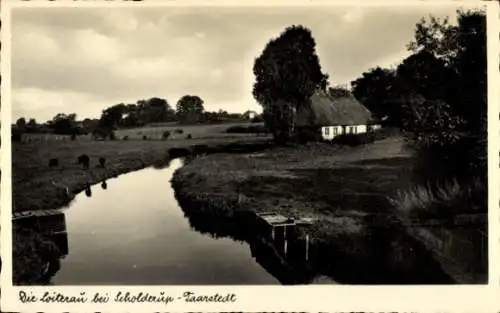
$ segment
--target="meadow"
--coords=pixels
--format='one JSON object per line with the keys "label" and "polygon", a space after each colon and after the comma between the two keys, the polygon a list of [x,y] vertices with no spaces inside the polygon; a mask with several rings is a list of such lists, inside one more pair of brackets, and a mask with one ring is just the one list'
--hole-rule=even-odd
{"label": "meadow", "polygon": [[[170,123],[166,123],[150,124],[143,127],[119,129],[115,131],[116,139],[121,140],[125,139],[132,140],[163,140],[163,135],[167,130],[170,134],[168,140],[185,140],[189,134],[192,139],[208,139],[244,137],[255,137],[257,134],[250,134],[226,133],[226,129],[237,126],[241,127],[258,126],[263,126],[263,123],[252,123],[243,121],[241,122],[229,122],[217,124],[196,124],[192,125],[188,124]],[[23,143],[43,143],[57,141],[71,141],[71,135],[40,134],[32,133],[23,134]],[[92,136],[89,134],[77,136],[78,141],[93,141]]]}
{"label": "meadow", "polygon": [[[231,134],[225,133],[226,129],[235,124],[221,124],[219,125],[197,125],[189,126],[172,125],[121,130],[117,130],[117,140],[95,141],[91,139],[90,135],[78,136],[75,140],[71,140],[70,136],[38,134],[24,134],[21,142],[13,142],[12,155],[13,211],[27,211],[57,208],[68,203],[74,194],[85,189],[86,185],[97,183],[111,177],[158,163],[165,162],[170,148],[190,148],[196,145],[218,146],[238,142],[248,144],[269,139],[269,137],[253,134]],[[77,161],[78,157],[83,154],[89,155],[90,161],[90,169],[85,171]],[[173,134],[167,139],[162,140],[160,134],[167,130],[172,132],[176,129],[183,129],[183,134]],[[106,158],[106,168],[99,167],[98,158]],[[59,164],[55,167],[49,167],[49,159],[57,159]],[[63,185],[68,188],[72,195],[68,196],[61,190]],[[237,125],[247,125],[250,123],[237,123]],[[191,134],[192,138],[187,140],[187,134]],[[123,136],[129,136],[128,140],[123,140]],[[144,140],[142,136],[147,136],[148,140]]]}

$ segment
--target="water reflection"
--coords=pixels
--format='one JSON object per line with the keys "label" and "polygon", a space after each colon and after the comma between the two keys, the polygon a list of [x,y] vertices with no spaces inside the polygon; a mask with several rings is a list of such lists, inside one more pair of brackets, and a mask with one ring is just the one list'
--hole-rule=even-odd
{"label": "water reflection", "polygon": [[207,233],[216,238],[230,237],[234,240],[247,242],[250,246],[251,254],[258,264],[283,284],[339,283],[346,284],[445,284],[454,282],[442,270],[438,263],[416,242],[396,229],[384,226],[377,229],[367,230],[365,234],[358,235],[331,243],[310,242],[308,226],[298,226],[267,228],[256,222],[256,218],[252,213],[232,212],[227,216],[221,215],[208,208],[199,207],[182,199],[178,199],[182,209],[192,228],[201,233]]}
{"label": "water reflection", "polygon": [[77,196],[66,213],[69,240],[71,244],[71,253],[61,261],[61,268],[52,280],[55,285],[221,285],[280,284],[275,278],[255,262],[251,255],[249,245],[245,242],[239,243],[227,238],[217,240],[193,230],[176,201],[170,181],[174,171],[182,165],[182,160],[173,160],[169,168],[159,170],[150,168],[123,175],[113,181],[113,188],[104,189],[93,187],[91,199],[82,194]]}
{"label": "water reflection", "polygon": [[87,197],[91,197],[92,195],[91,187],[88,185],[85,190],[85,194]]}
{"label": "water reflection", "polygon": [[[24,245],[33,246],[35,249],[30,256],[31,260],[28,265],[33,266],[29,269],[15,269],[15,273],[25,270],[31,273],[31,277],[26,278],[25,282],[45,285],[50,284],[51,279],[61,269],[61,259],[66,257],[69,252],[68,238],[65,215],[63,211],[48,211],[42,213],[44,215],[19,218],[13,221],[13,226],[16,230],[16,242],[24,241]],[[24,266],[24,264],[15,264],[14,266],[20,267]],[[27,244],[25,240],[32,240]]]}
{"label": "water reflection", "polygon": [[259,225],[253,214],[240,212],[233,213],[231,217],[222,217],[189,204],[181,202],[181,207],[192,228],[200,233],[209,234],[214,238],[221,238],[228,237],[236,241],[249,243],[251,255],[259,265],[276,278],[283,285],[298,284],[309,284],[319,273],[312,270],[314,266],[312,262],[315,258],[311,253],[307,231],[296,226],[290,227],[277,227],[273,232]]}

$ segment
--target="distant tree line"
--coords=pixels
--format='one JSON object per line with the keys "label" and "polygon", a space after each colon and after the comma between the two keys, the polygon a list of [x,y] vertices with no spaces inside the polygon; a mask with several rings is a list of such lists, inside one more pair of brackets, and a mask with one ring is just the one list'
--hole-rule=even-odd
{"label": "distant tree line", "polygon": [[259,122],[263,121],[261,115],[256,115],[250,118],[250,111],[243,113],[229,113],[223,109],[215,112],[205,111],[204,102],[199,96],[193,95],[187,95],[180,98],[176,104],[175,109],[164,99],[158,97],[154,97],[147,100],[140,100],[133,104],[126,104],[122,103],[110,106],[102,111],[100,118],[96,119],[86,118],[80,121],[76,120],[77,115],[73,113],[69,114],[59,113],[52,119],[44,123],[40,124],[32,117],[27,123],[24,117],[19,118],[16,122],[14,131],[17,133],[51,133],[65,135],[71,135],[92,134],[97,137],[111,137],[114,130],[121,128],[134,128],[156,123],[162,123],[175,122],[183,124],[220,123],[227,121],[244,120],[251,120],[254,122]]}

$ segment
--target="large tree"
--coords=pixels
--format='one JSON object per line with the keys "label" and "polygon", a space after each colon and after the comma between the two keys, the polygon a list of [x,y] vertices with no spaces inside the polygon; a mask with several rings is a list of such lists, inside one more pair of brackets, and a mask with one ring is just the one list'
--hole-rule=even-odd
{"label": "large tree", "polygon": [[300,25],[286,28],[278,37],[270,40],[265,47],[260,55],[255,61],[253,71],[256,79],[253,88],[253,96],[263,107],[266,114],[266,125],[273,133],[276,141],[285,142],[289,139],[293,129],[294,113],[298,106],[305,105],[316,88],[326,89],[328,76],[322,72],[319,60],[315,50],[316,44],[310,30]]}
{"label": "large tree", "polygon": [[199,96],[193,95],[185,95],[177,102],[176,109],[177,107],[176,113],[180,122],[185,123],[197,123],[201,115],[204,111],[204,102]]}
{"label": "large tree", "polygon": [[47,123],[50,128],[54,130],[52,131],[57,134],[73,134],[76,130],[77,126],[76,125],[76,114],[74,113],[69,114],[59,113],[52,120]]}
{"label": "large tree", "polygon": [[447,69],[456,75],[452,79],[441,80],[441,83],[447,87],[447,100],[460,117],[466,121],[469,130],[477,133],[483,131],[486,125],[487,97],[486,82],[487,78],[486,55],[486,17],[484,12],[475,10],[463,11],[458,10],[458,24],[450,25],[447,19],[441,20],[431,16],[428,20],[423,19],[416,25],[415,40],[410,43],[408,47],[414,53],[426,52],[433,55],[442,62]]}
{"label": "large tree", "polygon": [[363,76],[351,82],[352,90],[353,95],[371,111],[374,115],[380,119],[387,117],[387,123],[399,126],[401,125],[401,107],[398,101],[399,92],[396,89],[396,71],[392,69],[388,69],[376,67],[362,74]]}
{"label": "large tree", "polygon": [[[437,149],[445,155],[449,163],[455,163],[458,172],[465,172],[472,169],[471,174],[484,177],[486,166],[486,133],[487,97],[486,82],[487,78],[486,57],[486,17],[483,11],[458,11],[457,25],[449,25],[446,20],[439,20],[432,17],[428,20],[422,20],[417,25],[415,39],[408,47],[414,54],[414,60],[426,54],[427,62],[420,61],[413,64],[407,63],[409,75],[418,76],[420,83],[414,83],[414,91],[425,84],[427,92],[434,88],[435,92],[426,94],[427,101],[423,102],[425,109],[414,108],[408,112],[405,124],[409,126],[413,133],[419,135],[413,137],[414,141],[433,149]],[[426,79],[418,74],[422,69],[422,65],[427,68],[427,72],[438,73],[433,79]],[[432,112],[433,118],[421,118],[423,111]],[[432,61],[433,66],[429,66],[431,60],[430,55],[439,61]]]}

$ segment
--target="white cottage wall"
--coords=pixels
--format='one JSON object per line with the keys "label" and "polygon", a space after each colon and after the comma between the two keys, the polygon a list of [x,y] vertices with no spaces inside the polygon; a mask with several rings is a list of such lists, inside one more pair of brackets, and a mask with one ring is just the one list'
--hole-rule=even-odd
{"label": "white cottage wall", "polygon": [[[321,128],[322,136],[322,138],[326,140],[331,140],[336,137],[342,134],[344,134],[344,130],[342,126],[325,126]],[[369,130],[368,129],[367,125],[351,125],[345,127],[345,134],[358,134],[365,133]]]}

